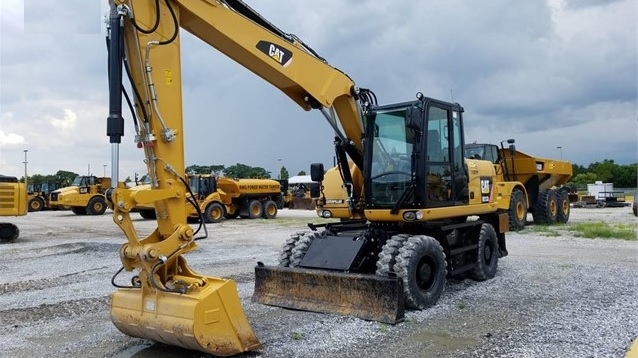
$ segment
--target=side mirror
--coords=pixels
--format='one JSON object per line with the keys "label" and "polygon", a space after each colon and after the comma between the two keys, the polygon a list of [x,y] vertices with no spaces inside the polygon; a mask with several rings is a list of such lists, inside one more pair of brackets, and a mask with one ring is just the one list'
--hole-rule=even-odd
{"label": "side mirror", "polygon": [[406,110],[405,115],[405,123],[406,127],[415,131],[422,132],[421,117],[422,113],[421,109],[416,106],[412,106]]}
{"label": "side mirror", "polygon": [[509,149],[511,155],[514,156],[516,151],[516,148],[514,144],[510,144]]}
{"label": "side mirror", "polygon": [[322,163],[312,163],[311,166],[310,170],[311,174],[311,180],[316,182],[320,182],[323,181],[324,177],[324,168]]}

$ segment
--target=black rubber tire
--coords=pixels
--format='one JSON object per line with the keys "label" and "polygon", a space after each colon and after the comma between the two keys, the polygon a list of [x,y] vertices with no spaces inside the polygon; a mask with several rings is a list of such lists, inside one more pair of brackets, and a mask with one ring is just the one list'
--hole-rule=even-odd
{"label": "black rubber tire", "polygon": [[496,274],[498,267],[499,247],[496,233],[492,225],[487,223],[483,223],[479,234],[477,256],[476,268],[470,271],[470,276],[477,281],[484,281],[493,278]]}
{"label": "black rubber tire", "polygon": [[87,214],[92,215],[102,215],[105,213],[107,206],[105,199],[99,196],[98,196],[91,198],[88,203],[86,209]]}
{"label": "black rubber tire", "polygon": [[87,211],[85,207],[71,207],[70,209],[74,214],[79,215],[86,215],[87,213]]}
{"label": "black rubber tire", "polygon": [[45,204],[43,199],[39,197],[35,197],[30,200],[29,199],[28,207],[28,211],[31,212],[36,212],[41,211],[44,207]]}
{"label": "black rubber tire", "polygon": [[222,221],[225,217],[226,213],[224,205],[218,202],[211,202],[206,208],[204,214],[204,221],[207,223],[218,223]]}
{"label": "black rubber tire", "polygon": [[10,243],[16,241],[19,236],[19,229],[16,225],[9,223],[0,223],[0,243]]}
{"label": "black rubber tire", "polygon": [[256,200],[250,200],[243,203],[239,215],[243,218],[255,219],[261,217],[263,212],[263,208],[260,201]]}
{"label": "black rubber tire", "polygon": [[391,237],[382,248],[382,249],[379,255],[379,258],[376,264],[376,274],[382,276],[387,276],[391,273],[394,273],[394,267],[399,250],[404,244],[410,236],[409,234],[399,234]]}
{"label": "black rubber tire", "polygon": [[525,194],[519,189],[514,189],[512,192],[508,214],[509,214],[509,225],[511,231],[519,231],[524,229],[526,223],[527,215],[528,210],[525,198]]}
{"label": "black rubber tire", "polygon": [[156,213],[154,209],[140,209],[139,212],[140,215],[143,219],[152,220],[156,219]]}
{"label": "black rubber tire", "polygon": [[268,219],[272,219],[276,218],[278,212],[278,208],[276,202],[271,200],[268,200],[264,202],[263,201],[262,206],[263,210],[262,215],[263,218]]}
{"label": "black rubber tire", "polygon": [[561,190],[557,192],[558,208],[557,218],[557,222],[562,223],[566,223],[569,221],[570,213],[570,208],[569,193],[565,190]]}
{"label": "black rubber tire", "polygon": [[555,190],[549,189],[545,189],[539,193],[539,198],[537,206],[534,213],[534,219],[535,223],[552,225],[556,223],[557,219],[558,211],[558,202]]}
{"label": "black rubber tire", "polygon": [[394,267],[394,271],[398,277],[402,279],[404,284],[405,300],[406,307],[413,309],[424,309],[436,304],[443,293],[446,285],[446,275],[447,275],[445,254],[442,247],[438,241],[432,237],[423,235],[419,235],[410,237],[399,250]]}
{"label": "black rubber tire", "polygon": [[314,232],[306,232],[299,240],[296,244],[292,250],[290,262],[290,267],[298,267],[300,264],[303,258],[306,254],[310,246],[316,237],[317,237],[321,234]]}
{"label": "black rubber tire", "polygon": [[292,254],[292,251],[305,232],[299,232],[292,235],[288,238],[284,244],[280,253],[279,260],[279,266],[286,267],[290,267]]}

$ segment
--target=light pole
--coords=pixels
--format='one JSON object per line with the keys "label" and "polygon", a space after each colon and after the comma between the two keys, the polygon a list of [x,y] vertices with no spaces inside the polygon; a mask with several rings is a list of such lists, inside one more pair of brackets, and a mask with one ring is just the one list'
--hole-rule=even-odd
{"label": "light pole", "polygon": [[103,175],[103,177],[106,177],[106,169],[107,165],[105,165],[107,164],[103,165],[104,170]]}
{"label": "light pole", "polygon": [[27,181],[28,176],[27,167],[28,162],[27,159],[27,154],[28,150],[25,149],[24,152],[24,156],[25,158],[23,163],[24,163],[25,169],[24,180],[25,186],[26,188],[28,184]]}
{"label": "light pole", "polygon": [[278,179],[282,179],[281,176],[281,170],[282,164],[281,166],[282,158],[278,158],[280,159],[277,159],[278,163],[278,167],[277,170],[278,168],[277,177]]}
{"label": "light pole", "polygon": [[559,149],[560,154],[560,158],[561,160],[563,159],[562,150],[562,146],[558,146],[555,148]]}

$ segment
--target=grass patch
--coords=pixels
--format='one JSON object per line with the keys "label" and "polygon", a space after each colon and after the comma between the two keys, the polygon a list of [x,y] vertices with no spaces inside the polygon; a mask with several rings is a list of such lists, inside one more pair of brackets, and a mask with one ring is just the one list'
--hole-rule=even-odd
{"label": "grass patch", "polygon": [[561,236],[560,232],[555,230],[555,229],[557,225],[552,226],[546,225],[541,225],[537,224],[531,227],[533,231],[538,233],[542,236],[552,237],[556,237]]}
{"label": "grass patch", "polygon": [[293,332],[291,337],[293,341],[299,341],[303,339],[303,335],[301,333],[297,332]]}
{"label": "grass patch", "polygon": [[613,226],[601,221],[602,222],[591,222],[574,224],[568,230],[576,232],[575,236],[579,237],[590,238],[617,239],[633,241],[638,240],[638,236],[635,230],[637,226],[636,224],[618,224]]}
{"label": "grass patch", "polygon": [[457,308],[461,309],[461,310],[466,308],[467,306],[467,304],[465,302],[461,301],[460,300],[457,304]]}

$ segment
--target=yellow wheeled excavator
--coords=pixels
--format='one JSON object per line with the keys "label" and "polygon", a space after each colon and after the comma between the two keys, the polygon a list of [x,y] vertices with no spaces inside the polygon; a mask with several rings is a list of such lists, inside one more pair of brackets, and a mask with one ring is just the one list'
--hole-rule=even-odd
{"label": "yellow wheeled excavator", "polygon": [[[108,30],[110,103],[107,130],[112,149],[112,177],[117,183],[119,148],[124,127],[122,92],[133,114],[136,146],[143,149],[152,189],[133,192],[123,188],[111,188],[106,195],[116,221],[128,240],[119,250],[123,269],[134,276],[125,285],[117,274],[112,281],[119,288],[112,296],[111,319],[126,334],[224,356],[257,349],[262,346],[247,322],[233,280],[200,275],[188,266],[183,255],[196,248],[197,233],[186,223],[185,199],[189,190],[184,173],[184,146],[180,57],[180,29],[186,30],[273,85],[305,110],[318,109],[333,129],[337,168],[325,174],[321,164],[311,166],[318,204],[327,205],[338,193],[348,204],[337,223],[309,225],[308,232],[290,237],[284,244],[279,262],[274,265],[256,264],[254,302],[314,311],[346,314],[395,324],[403,319],[404,307],[421,309],[435,304],[446,286],[446,277],[468,273],[479,281],[495,276],[499,257],[506,255],[505,233],[508,229],[507,210],[514,182],[495,182],[495,167],[488,161],[464,159],[463,108],[458,104],[435,100],[417,92],[415,100],[379,106],[373,91],[356,86],[352,79],[329,63],[296,36],[280,30],[240,0],[111,0]],[[138,237],[130,216],[132,207],[152,202],[158,214],[156,231],[144,238]],[[125,73],[133,93],[127,94],[121,81]]]}

